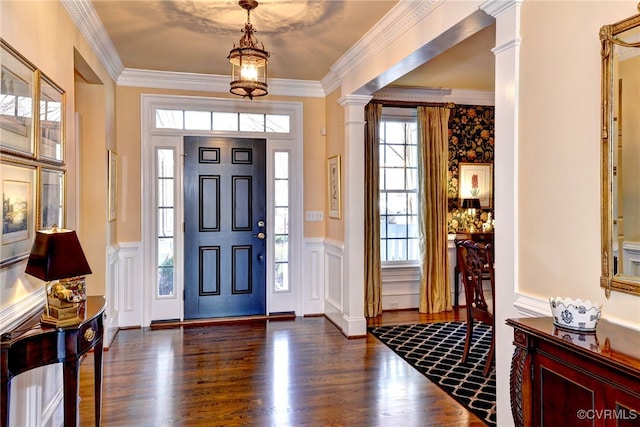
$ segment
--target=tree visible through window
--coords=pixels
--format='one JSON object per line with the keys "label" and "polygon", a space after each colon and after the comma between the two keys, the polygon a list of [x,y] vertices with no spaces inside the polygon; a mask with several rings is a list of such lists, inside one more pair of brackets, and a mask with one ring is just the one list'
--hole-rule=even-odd
{"label": "tree visible through window", "polygon": [[418,228],[418,204],[417,183],[418,175],[417,152],[417,122],[415,117],[403,118],[394,118],[384,117],[384,111],[380,126],[380,180],[381,262],[417,261],[419,257]]}

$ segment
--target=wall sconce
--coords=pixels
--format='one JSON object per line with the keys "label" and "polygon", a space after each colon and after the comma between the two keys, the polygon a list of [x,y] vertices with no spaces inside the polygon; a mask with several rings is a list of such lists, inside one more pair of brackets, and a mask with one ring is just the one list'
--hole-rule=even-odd
{"label": "wall sconce", "polygon": [[40,319],[42,323],[56,327],[74,326],[84,321],[84,303],[86,299],[85,282],[84,276],[92,273],[74,230],[58,229],[54,226],[51,230],[42,230],[37,232],[29,257],[25,273],[29,274],[46,282],[46,296],[45,311]]}

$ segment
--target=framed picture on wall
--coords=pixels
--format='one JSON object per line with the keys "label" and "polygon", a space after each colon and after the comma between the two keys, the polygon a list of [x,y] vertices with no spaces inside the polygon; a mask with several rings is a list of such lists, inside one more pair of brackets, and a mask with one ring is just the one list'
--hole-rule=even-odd
{"label": "framed picture on wall", "polygon": [[62,170],[40,168],[39,181],[41,199],[40,208],[40,218],[39,223],[41,229],[51,229],[54,225],[60,228],[65,228],[65,172]]}
{"label": "framed picture on wall", "polygon": [[3,40],[1,40],[0,75],[0,150],[24,157],[35,157],[35,147],[33,131],[33,126],[35,90],[35,82],[36,68]]}
{"label": "framed picture on wall", "polygon": [[329,217],[337,219],[341,218],[341,158],[339,154],[328,159],[328,193]]}
{"label": "framed picture on wall", "polygon": [[0,266],[8,265],[26,258],[29,254],[35,233],[36,205],[36,191],[37,167],[7,161],[3,159],[1,163],[2,175],[0,183],[2,191],[2,224],[0,258]]}
{"label": "framed picture on wall", "polygon": [[492,179],[492,169],[493,165],[490,163],[459,163],[459,181],[458,179],[460,206],[462,206],[462,199],[479,199],[481,208],[484,209],[492,209],[492,192],[493,188]]}
{"label": "framed picture on wall", "polygon": [[38,133],[39,143],[39,158],[46,161],[62,164],[64,157],[64,107],[65,95],[64,91],[42,73],[39,73],[39,85],[40,89],[39,104],[39,129]]}

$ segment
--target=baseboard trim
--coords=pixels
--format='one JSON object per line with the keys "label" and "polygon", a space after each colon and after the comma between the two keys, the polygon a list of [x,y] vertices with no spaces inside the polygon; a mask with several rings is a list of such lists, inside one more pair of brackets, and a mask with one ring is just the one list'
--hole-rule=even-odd
{"label": "baseboard trim", "polygon": [[232,317],[214,318],[184,320],[152,321],[150,325],[150,329],[155,330],[182,327],[195,327],[213,325],[236,323],[246,323],[260,321],[260,322],[269,321],[286,321],[295,320],[295,313],[278,313],[276,314]]}

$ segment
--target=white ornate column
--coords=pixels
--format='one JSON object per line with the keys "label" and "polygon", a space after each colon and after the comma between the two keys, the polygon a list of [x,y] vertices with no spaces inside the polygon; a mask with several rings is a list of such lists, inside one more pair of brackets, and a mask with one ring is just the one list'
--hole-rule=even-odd
{"label": "white ornate column", "polygon": [[350,337],[366,335],[366,319],[364,315],[364,167],[364,130],[365,120],[364,107],[373,97],[358,95],[349,95],[342,97],[338,101],[345,111],[345,142],[343,170],[344,190],[343,198],[344,228],[344,269],[342,317],[340,326],[344,334]]}

